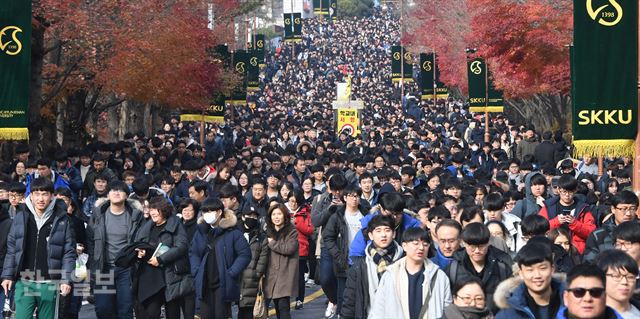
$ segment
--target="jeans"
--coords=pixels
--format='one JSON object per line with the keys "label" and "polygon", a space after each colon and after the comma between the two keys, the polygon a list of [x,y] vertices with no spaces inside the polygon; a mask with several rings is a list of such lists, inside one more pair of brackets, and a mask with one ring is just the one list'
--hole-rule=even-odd
{"label": "jeans", "polygon": [[337,282],[334,271],[333,259],[327,249],[323,247],[321,250],[320,265],[319,269],[320,273],[320,284],[327,298],[331,303],[336,304],[338,303],[337,296]]}
{"label": "jeans", "polygon": [[346,277],[337,277],[337,309],[336,313],[341,315],[341,311],[344,299],[344,294],[346,283]]}
{"label": "jeans", "polygon": [[273,301],[275,305],[276,313],[276,317],[279,319],[291,319],[290,306],[290,297],[283,297],[281,298],[273,299]]}
{"label": "jeans", "polygon": [[[133,296],[131,282],[131,269],[114,266],[96,276],[96,283],[94,289],[95,305],[96,317],[99,319],[111,319],[116,312],[118,319],[133,319]],[[109,275],[110,271],[113,275]]]}

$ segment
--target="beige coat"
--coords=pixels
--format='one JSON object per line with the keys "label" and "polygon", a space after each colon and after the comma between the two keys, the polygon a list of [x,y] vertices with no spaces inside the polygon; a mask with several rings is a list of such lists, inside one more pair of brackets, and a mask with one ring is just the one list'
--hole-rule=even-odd
{"label": "beige coat", "polygon": [[281,238],[272,242],[267,244],[268,249],[262,249],[269,254],[268,261],[267,270],[263,288],[266,299],[273,299],[285,297],[296,297],[298,293],[299,250],[298,233],[295,227],[289,227],[286,234],[283,234]]}

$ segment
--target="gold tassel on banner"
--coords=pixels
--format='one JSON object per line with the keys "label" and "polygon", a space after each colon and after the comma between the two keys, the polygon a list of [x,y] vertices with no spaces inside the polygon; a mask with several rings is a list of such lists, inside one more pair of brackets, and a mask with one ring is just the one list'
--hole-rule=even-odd
{"label": "gold tassel on banner", "polygon": [[581,140],[573,141],[574,152],[574,157],[596,156],[600,153],[605,157],[634,157],[635,145],[634,140],[620,139],[616,140]]}
{"label": "gold tassel on banner", "polygon": [[29,138],[29,133],[28,128],[0,128],[0,139],[3,140],[28,140]]}

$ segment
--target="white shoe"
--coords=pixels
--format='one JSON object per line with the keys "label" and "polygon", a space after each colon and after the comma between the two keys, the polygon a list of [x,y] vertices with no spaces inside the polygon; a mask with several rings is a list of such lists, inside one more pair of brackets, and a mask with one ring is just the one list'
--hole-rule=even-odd
{"label": "white shoe", "polygon": [[329,318],[333,317],[336,313],[337,309],[337,305],[333,304],[334,303],[329,302],[327,308],[325,312],[325,318]]}

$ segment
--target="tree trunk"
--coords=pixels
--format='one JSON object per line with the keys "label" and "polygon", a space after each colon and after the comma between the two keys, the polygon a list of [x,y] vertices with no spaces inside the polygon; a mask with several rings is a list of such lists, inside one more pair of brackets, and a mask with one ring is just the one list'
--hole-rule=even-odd
{"label": "tree trunk", "polygon": [[519,123],[528,123],[534,126],[535,130],[539,132],[548,130],[555,131],[557,130],[566,131],[570,129],[571,117],[571,106],[570,97],[562,94],[538,94],[526,99],[514,99],[506,100],[506,111],[510,117]]}
{"label": "tree trunk", "polygon": [[64,102],[61,101],[56,103],[56,120],[55,124],[56,130],[56,142],[61,145],[63,145],[64,140],[65,124],[65,120],[66,116],[65,111],[66,106]]}
{"label": "tree trunk", "polygon": [[128,101],[124,101],[119,108],[119,120],[117,132],[117,136],[118,140],[123,140],[124,136],[127,131],[129,119],[129,103]]}
{"label": "tree trunk", "polygon": [[151,104],[149,103],[145,103],[144,106],[143,124],[143,128],[145,135],[145,136],[149,137],[153,136],[151,110]]}

